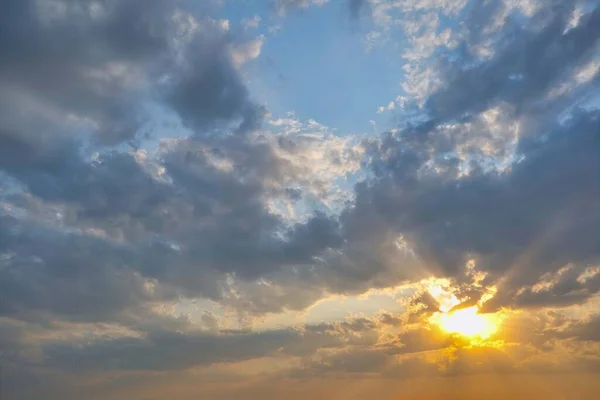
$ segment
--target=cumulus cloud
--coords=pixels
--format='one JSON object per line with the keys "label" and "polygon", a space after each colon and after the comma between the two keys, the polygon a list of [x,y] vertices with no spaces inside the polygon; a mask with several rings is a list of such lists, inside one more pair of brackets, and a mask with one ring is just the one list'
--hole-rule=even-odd
{"label": "cumulus cloud", "polygon": [[[265,109],[250,100],[237,67],[241,46],[232,51],[227,24],[200,16],[194,17],[163,1],[142,8],[144,24],[132,31],[125,21],[137,12],[134,6],[109,3],[102,5],[56,2],[61,14],[49,22],[40,20],[35,12],[46,3],[14,4],[14,18],[22,18],[21,24],[9,24],[17,39],[22,26],[31,25],[38,33],[23,39],[36,57],[48,56],[52,62],[73,63],[57,67],[57,73],[69,68],[79,71],[87,53],[58,57],[54,48],[44,48],[80,29],[66,13],[82,13],[92,21],[80,21],[86,31],[78,45],[109,60],[137,56],[129,61],[144,74],[145,85],[179,116],[193,134],[183,139],[161,139],[156,158],[149,158],[146,152],[98,151],[89,159],[85,154],[84,133],[68,119],[81,119],[78,97],[90,101],[96,76],[83,75],[76,90],[48,90],[46,80],[58,84],[50,68],[43,79],[37,69],[43,61],[17,58],[23,49],[15,47],[2,76],[15,90],[4,94],[51,103],[70,118],[56,119],[53,109],[26,109],[27,114],[13,112],[2,137],[2,167],[27,191],[9,198],[3,225],[4,281],[11,289],[3,292],[5,312],[17,313],[30,307],[73,317],[88,306],[87,318],[105,318],[104,311],[114,312],[147,300],[144,287],[151,285],[150,297],[173,284],[187,295],[217,299],[223,296],[227,273],[242,279],[253,279],[284,265],[310,263],[312,254],[338,242],[333,239],[322,244],[309,233],[332,224],[325,215],[318,214],[304,226],[287,227],[287,223],[268,209],[267,198],[287,189],[293,179],[314,189],[346,171],[337,149],[325,150],[339,172],[333,173],[319,163],[326,162],[321,155],[310,164],[328,175],[312,179],[308,170],[295,157],[313,157],[311,148],[295,145],[296,139],[308,144],[310,139],[286,134],[269,143],[258,138],[212,135],[223,128],[243,136],[258,128]],[[33,201],[47,202],[47,214],[59,209],[51,219],[61,227],[46,226],[29,212]],[[103,75],[102,79],[117,86],[107,91],[111,96],[122,87],[121,76]],[[82,290],[70,292],[71,302],[62,297],[71,283]],[[105,302],[93,296],[104,292],[112,300]],[[104,281],[107,288],[88,289]],[[94,112],[102,110],[103,104],[93,103]],[[257,57],[258,51],[247,50],[249,57]],[[318,237],[326,238],[329,234],[318,231]],[[20,212],[33,218],[19,218]],[[122,36],[112,37],[122,28]],[[246,48],[255,49],[251,41]]]}
{"label": "cumulus cloud", "polygon": [[[267,17],[250,14],[239,31],[229,20],[213,18],[212,4],[189,8],[186,2],[155,1],[147,2],[40,0],[6,2],[0,21],[0,154],[0,349],[9,368],[10,394],[26,399],[49,393],[61,398],[76,398],[73,376],[79,377],[78,390],[105,391],[146,385],[154,377],[198,375],[206,381],[266,377],[276,382],[353,377],[401,380],[433,376],[451,379],[479,374],[597,372],[599,268],[600,178],[597,44],[600,12],[593,2],[433,1],[350,1],[345,4],[354,19],[369,10],[375,27],[372,40],[391,39],[395,28],[405,37],[403,80],[398,97],[375,111],[391,111],[401,119],[397,127],[378,136],[348,135],[309,118],[270,114],[254,93],[262,84],[253,71],[268,45],[263,36],[245,37]],[[399,311],[382,310],[341,320],[305,323],[313,305],[332,296],[345,298],[392,288]],[[443,331],[431,318],[440,313],[475,306],[502,319],[502,325],[483,342]],[[326,2],[296,0],[274,2],[278,15]],[[167,115],[178,121],[175,129],[162,121]],[[261,319],[269,320],[268,328],[255,329]],[[448,29],[449,20],[465,22]]]}
{"label": "cumulus cloud", "polygon": [[[568,95],[558,100],[546,100],[545,94],[550,87],[557,84],[563,72],[586,64],[593,55],[593,39],[575,39],[586,31],[596,29],[597,11],[591,11],[584,22],[563,35],[566,22],[560,13],[552,14],[546,24],[529,41],[540,49],[546,39],[560,56],[564,64],[556,63],[543,74],[510,85],[498,86],[505,94],[492,90],[478,91],[493,80],[477,71],[494,70],[494,78],[511,74],[500,70],[516,64],[507,62],[510,53],[522,60],[529,53],[521,52],[522,40],[503,44],[507,50],[473,70],[467,69],[458,75],[472,81],[478,89],[474,92],[462,81],[449,80],[449,86],[434,93],[429,100],[432,119],[392,134],[372,144],[372,167],[377,177],[369,186],[358,187],[354,210],[343,216],[345,226],[364,227],[373,214],[383,223],[383,227],[405,237],[423,259],[423,264],[440,273],[458,277],[469,259],[475,258],[479,269],[490,273],[485,283],[502,282],[501,294],[489,304],[508,305],[520,298],[523,304],[545,296],[547,302],[565,300],[577,291],[576,303],[597,293],[597,288],[584,289],[573,277],[570,290],[566,282],[562,293],[547,291],[529,296],[526,291],[517,293],[522,286],[535,284],[541,275],[574,263],[575,276],[597,261],[597,233],[594,227],[598,218],[596,173],[598,169],[596,131],[598,123],[596,110],[576,110],[566,120],[556,118],[555,107],[569,107],[575,100]],[[504,124],[496,128],[485,107],[502,105],[503,113],[516,127]],[[463,109],[458,98],[448,99],[448,109],[438,101],[450,93],[468,98],[470,105]],[[529,68],[545,68],[539,56],[523,63]],[[550,173],[557,159],[561,160],[560,168]],[[476,118],[486,125],[472,128]],[[574,215],[581,212],[587,216],[581,219]],[[471,143],[461,143],[461,137]]]}

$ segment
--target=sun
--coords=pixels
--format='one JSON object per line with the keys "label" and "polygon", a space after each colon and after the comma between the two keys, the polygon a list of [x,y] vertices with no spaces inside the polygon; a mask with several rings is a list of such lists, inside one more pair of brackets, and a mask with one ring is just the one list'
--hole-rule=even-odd
{"label": "sun", "polygon": [[462,335],[469,338],[475,338],[486,339],[496,332],[497,326],[495,319],[491,316],[479,314],[477,306],[474,306],[447,313],[436,313],[433,317],[433,322],[437,324],[441,329],[449,333],[454,333]]}

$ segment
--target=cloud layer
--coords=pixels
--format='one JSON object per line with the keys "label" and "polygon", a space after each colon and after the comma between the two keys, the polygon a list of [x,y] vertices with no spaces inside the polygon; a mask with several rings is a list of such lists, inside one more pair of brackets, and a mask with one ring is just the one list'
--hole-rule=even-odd
{"label": "cloud layer", "polygon": [[[598,95],[600,10],[594,2],[347,1],[341,14],[329,10],[342,5],[318,1],[276,1],[262,15],[227,16],[228,5],[216,2],[7,0],[0,18],[0,202],[0,347],[6,392],[15,398],[150,398],[152,391],[168,398],[241,398],[244,391],[258,398],[282,398],[288,387],[322,399],[345,390],[338,380],[385,381],[382,398],[393,396],[404,382],[414,381],[415,394],[437,398],[419,379],[442,376],[448,394],[462,395],[450,386],[476,375],[527,380],[525,376],[580,373],[580,399],[598,391],[591,377],[600,369],[597,304],[599,291],[600,159]],[[285,35],[286,24],[309,23],[315,15],[344,15],[367,30],[365,58],[377,47],[399,45],[403,65],[397,97],[373,112],[373,119],[393,114],[390,130],[351,135],[295,113],[273,115],[262,91],[261,56],[276,35]],[[431,319],[436,313],[476,305],[503,323],[493,336],[478,344],[443,331]],[[349,305],[344,319],[327,318],[337,299],[368,303],[373,312],[360,314]],[[207,391],[203,395],[192,382],[202,382]],[[563,387],[543,398],[558,399]],[[383,297],[398,307],[385,310]]]}

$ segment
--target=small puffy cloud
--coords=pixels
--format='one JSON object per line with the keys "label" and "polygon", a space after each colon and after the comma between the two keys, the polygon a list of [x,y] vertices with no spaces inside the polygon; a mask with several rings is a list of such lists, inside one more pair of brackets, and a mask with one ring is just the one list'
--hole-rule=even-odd
{"label": "small puffy cloud", "polygon": [[377,110],[377,113],[380,114],[386,111],[391,111],[395,109],[395,105],[394,101],[390,101],[387,105],[388,106],[379,106]]}
{"label": "small puffy cloud", "polygon": [[234,64],[239,67],[245,63],[249,61],[257,58],[260,54],[264,41],[264,37],[260,37],[245,43],[238,45],[232,46],[231,55]]}
{"label": "small puffy cloud", "polygon": [[260,23],[262,20],[260,16],[259,15],[255,15],[251,18],[246,18],[242,19],[242,26],[247,30],[251,29],[255,29],[259,27]]}

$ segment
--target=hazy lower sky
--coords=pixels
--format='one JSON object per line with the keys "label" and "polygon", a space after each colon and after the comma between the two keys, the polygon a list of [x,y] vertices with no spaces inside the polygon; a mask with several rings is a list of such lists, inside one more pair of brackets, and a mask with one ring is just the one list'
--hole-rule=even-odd
{"label": "hazy lower sky", "polygon": [[250,400],[279,399],[290,400],[590,400],[600,395],[600,3],[595,0],[1,0],[0,5],[0,366],[4,400]]}

